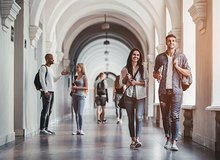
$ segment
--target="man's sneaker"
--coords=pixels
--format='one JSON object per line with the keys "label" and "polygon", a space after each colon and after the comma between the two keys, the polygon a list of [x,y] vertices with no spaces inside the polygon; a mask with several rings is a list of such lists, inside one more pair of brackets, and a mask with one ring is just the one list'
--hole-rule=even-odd
{"label": "man's sneaker", "polygon": [[49,135],[50,135],[52,134],[44,129],[42,130],[40,130],[40,134]]}
{"label": "man's sneaker", "polygon": [[176,144],[177,143],[173,144],[172,143],[170,150],[174,151],[178,151],[179,149]]}
{"label": "man's sneaker", "polygon": [[170,145],[171,145],[169,140],[167,140],[164,146],[165,149],[170,149]]}
{"label": "man's sneaker", "polygon": [[137,141],[135,143],[135,148],[138,148],[142,146],[142,144],[137,138]]}
{"label": "man's sneaker", "polygon": [[119,119],[116,123],[117,124],[121,123],[120,122]]}
{"label": "man's sneaker", "polygon": [[135,146],[136,142],[134,141],[132,141],[130,145],[130,148],[135,148]]}
{"label": "man's sneaker", "polygon": [[79,131],[80,135],[84,135],[85,134],[82,129],[81,131],[80,129],[80,133]]}
{"label": "man's sneaker", "polygon": [[50,130],[46,129],[46,131],[52,134],[55,134],[55,132]]}

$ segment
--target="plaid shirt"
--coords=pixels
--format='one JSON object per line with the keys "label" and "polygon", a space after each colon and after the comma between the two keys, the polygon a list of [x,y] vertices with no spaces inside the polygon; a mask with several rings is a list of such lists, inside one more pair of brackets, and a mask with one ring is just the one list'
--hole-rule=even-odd
{"label": "plaid shirt", "polygon": [[[166,94],[166,82],[167,72],[168,62],[168,58],[165,51],[156,57],[154,69],[154,73],[158,72],[163,65],[162,74],[162,79],[160,80],[159,89],[159,95],[162,94]],[[172,87],[174,95],[175,94],[182,94],[183,91],[182,88],[181,82],[178,71],[173,66],[172,83]],[[189,67],[187,58],[186,58],[185,54],[177,52],[175,52],[174,55],[173,59],[178,59],[178,66],[180,67],[191,71],[190,67]]]}

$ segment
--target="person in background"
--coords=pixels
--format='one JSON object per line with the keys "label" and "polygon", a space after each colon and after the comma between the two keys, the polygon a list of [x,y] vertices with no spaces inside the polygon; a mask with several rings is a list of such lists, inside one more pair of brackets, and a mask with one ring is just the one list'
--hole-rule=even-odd
{"label": "person in background", "polygon": [[108,96],[107,83],[105,79],[106,77],[105,73],[101,72],[99,75],[99,77],[97,81],[96,82],[96,93],[95,102],[97,106],[97,122],[98,124],[102,122],[103,124],[106,123],[107,120],[105,118],[105,114],[106,102],[108,102]]}
{"label": "person in background", "polygon": [[83,130],[82,131],[83,119],[83,112],[85,105],[85,101],[86,93],[88,89],[88,82],[87,77],[85,71],[85,67],[83,63],[78,63],[76,66],[76,71],[77,75],[75,80],[73,81],[72,86],[72,110],[74,110],[76,122],[76,125],[77,129],[75,133],[73,130],[72,134],[75,135],[83,135],[85,134]]}
{"label": "person in background", "polygon": [[153,76],[159,83],[159,96],[160,106],[162,114],[163,124],[166,140],[164,148],[169,149],[173,151],[178,151],[177,143],[179,130],[179,115],[182,102],[183,91],[179,74],[186,76],[191,76],[191,70],[188,63],[186,56],[182,53],[176,51],[176,36],[172,34],[166,35],[166,40],[167,50],[156,57],[154,69]]}
{"label": "person in background", "polygon": [[[142,122],[144,110],[145,103],[145,99],[147,95],[146,93],[147,77],[147,73],[144,68],[142,63],[143,61],[143,56],[140,50],[136,48],[135,48],[130,51],[130,53],[128,57],[126,66],[121,70],[120,81],[121,86],[126,84],[127,89],[125,90],[125,94],[124,101],[126,110],[128,117],[128,124],[131,140],[130,148],[138,148],[142,146],[142,144],[140,140],[141,131],[142,127]],[[136,124],[135,122],[136,119]]]}
{"label": "person in background", "polygon": [[115,103],[115,107],[116,117],[117,121],[116,124],[122,123],[122,110],[118,105],[119,101],[121,98],[123,94],[124,90],[124,86],[121,87],[119,82],[120,78],[120,75],[119,75],[117,76],[116,77],[116,78],[114,82],[113,96],[113,100]]}
{"label": "person in background", "polygon": [[52,54],[50,53],[49,53],[45,55],[45,58],[46,64],[41,66],[39,72],[40,82],[42,87],[41,91],[41,95],[43,107],[41,112],[40,121],[40,133],[42,134],[46,134],[50,135],[51,134],[55,134],[55,132],[48,129],[49,121],[52,110],[54,99],[54,82],[58,81],[61,77],[62,75],[66,75],[70,73],[65,70],[63,70],[59,76],[55,76],[53,71],[51,67],[52,64],[54,64],[54,58]]}

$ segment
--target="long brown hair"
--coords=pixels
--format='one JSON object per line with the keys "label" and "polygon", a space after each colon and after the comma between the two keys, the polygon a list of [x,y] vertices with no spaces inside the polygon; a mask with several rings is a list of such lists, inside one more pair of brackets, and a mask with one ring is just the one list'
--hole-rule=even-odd
{"label": "long brown hair", "polygon": [[114,82],[114,85],[115,89],[119,89],[120,87],[119,81],[120,77],[120,75],[119,75],[117,76],[116,77],[116,78]]}
{"label": "long brown hair", "polygon": [[139,67],[139,71],[141,75],[142,80],[143,78],[143,74],[144,70],[143,66],[142,62],[143,64],[143,56],[142,52],[138,49],[137,48],[133,48],[130,52],[128,57],[126,67],[128,71],[129,74],[133,75],[132,72],[132,55],[134,51],[138,51],[140,53],[140,57],[137,63],[137,64]]}

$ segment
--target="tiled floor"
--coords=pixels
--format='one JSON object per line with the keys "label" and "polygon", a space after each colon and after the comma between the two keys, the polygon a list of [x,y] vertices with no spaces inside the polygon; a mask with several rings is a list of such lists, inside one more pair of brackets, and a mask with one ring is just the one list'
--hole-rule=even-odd
{"label": "tiled floor", "polygon": [[82,136],[78,135],[72,135],[72,124],[71,120],[67,120],[52,128],[56,131],[56,134],[48,136],[38,135],[24,139],[16,139],[16,142],[0,147],[0,160],[220,160],[220,156],[213,152],[189,140],[180,140],[178,144],[180,149],[177,153],[163,148],[164,141],[163,130],[152,125],[152,121],[144,121],[141,140],[143,145],[139,150],[133,150],[129,148],[130,140],[127,124],[127,118],[124,111],[123,123],[119,125],[116,124],[113,107],[107,110],[107,124],[96,124],[95,112],[86,113],[84,116],[84,131],[86,134]]}

